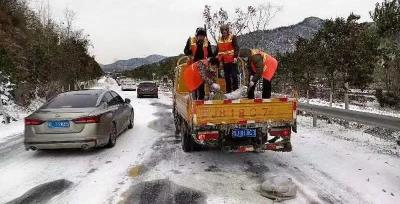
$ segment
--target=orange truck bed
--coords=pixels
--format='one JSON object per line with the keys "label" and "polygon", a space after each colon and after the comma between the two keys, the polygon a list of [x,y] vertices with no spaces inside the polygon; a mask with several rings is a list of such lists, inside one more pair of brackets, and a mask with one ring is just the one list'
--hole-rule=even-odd
{"label": "orange truck bed", "polygon": [[[297,102],[295,98],[250,99],[226,100],[193,100],[191,94],[186,87],[182,77],[182,72],[185,68],[184,63],[182,66],[178,61],[178,65],[175,70],[174,99],[173,114],[174,114],[176,134],[182,137],[182,149],[186,152],[195,151],[203,146],[217,147],[232,152],[261,151],[265,150],[280,151],[291,151],[291,131],[297,132],[296,117]],[[222,79],[219,79],[217,83],[221,84]]]}

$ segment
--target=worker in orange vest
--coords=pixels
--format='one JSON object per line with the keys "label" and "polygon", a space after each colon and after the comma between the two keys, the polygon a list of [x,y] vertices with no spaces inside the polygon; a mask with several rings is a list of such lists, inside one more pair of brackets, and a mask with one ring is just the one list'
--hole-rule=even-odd
{"label": "worker in orange vest", "polygon": [[[184,49],[184,53],[185,55],[190,57],[192,59],[187,63],[194,63],[200,60],[203,60],[214,56],[213,51],[212,53],[211,45],[207,38],[207,33],[205,29],[201,27],[200,27],[196,29],[196,33],[194,37],[190,37],[187,41],[186,45]],[[199,86],[199,87],[195,93],[195,98],[199,100],[203,100],[205,96],[205,90],[204,83]]]}
{"label": "worker in orange vest", "polygon": [[236,36],[230,33],[229,25],[222,25],[220,28],[221,36],[218,40],[217,49],[218,58],[224,71],[224,76],[226,84],[226,92],[229,93],[238,89],[239,82],[238,77],[238,69],[236,65],[238,55],[239,51],[239,47]]}
{"label": "worker in orange vest", "polygon": [[278,61],[274,58],[266,53],[260,50],[256,49],[249,49],[241,49],[239,53],[239,57],[243,58],[247,58],[247,64],[249,69],[249,73],[251,73],[251,75],[248,87],[248,99],[255,99],[255,87],[258,82],[262,77],[263,83],[262,98],[266,99],[271,98],[271,94],[272,88],[271,81],[276,72],[278,65]]}

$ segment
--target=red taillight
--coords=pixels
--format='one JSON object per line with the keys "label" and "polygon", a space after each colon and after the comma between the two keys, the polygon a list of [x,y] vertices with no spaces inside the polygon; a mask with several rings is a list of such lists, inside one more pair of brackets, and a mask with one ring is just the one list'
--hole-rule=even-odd
{"label": "red taillight", "polygon": [[263,101],[263,99],[254,99],[254,102],[257,103],[262,103]]}
{"label": "red taillight", "polygon": [[82,124],[95,123],[99,123],[100,121],[100,116],[92,116],[88,117],[85,117],[74,119],[72,121],[77,124]]}
{"label": "red taillight", "polygon": [[295,101],[293,101],[293,111],[296,111],[297,109],[297,102]]}
{"label": "red taillight", "polygon": [[40,125],[44,123],[44,121],[37,119],[35,119],[25,118],[25,125],[28,126],[36,125]]}
{"label": "red taillight", "polygon": [[197,136],[198,140],[203,141],[214,141],[218,140],[219,136],[219,132],[217,131],[212,131],[208,132],[199,132]]}
{"label": "red taillight", "polygon": [[238,121],[239,124],[242,125],[247,124],[247,120],[242,120]]}
{"label": "red taillight", "polygon": [[270,130],[269,132],[271,136],[278,136],[284,138],[289,138],[291,134],[291,130],[289,129],[283,129],[279,130]]}

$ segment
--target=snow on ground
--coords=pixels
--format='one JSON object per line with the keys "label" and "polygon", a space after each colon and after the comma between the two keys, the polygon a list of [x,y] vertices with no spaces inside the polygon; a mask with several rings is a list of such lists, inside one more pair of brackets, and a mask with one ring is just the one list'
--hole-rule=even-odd
{"label": "snow on ground", "polygon": [[130,165],[141,159],[141,152],[157,140],[158,133],[146,127],[148,123],[156,118],[152,115],[154,108],[148,104],[158,99],[137,100],[134,92],[120,94],[124,97],[131,98],[135,111],[135,128],[126,132],[120,136],[115,147],[111,149],[102,149],[86,152],[69,150],[53,151],[26,152],[22,146],[22,142],[15,145],[12,151],[0,152],[0,184],[0,203],[4,203],[22,195],[30,189],[41,184],[59,179],[64,179],[73,182],[73,187],[51,201],[54,203],[99,203],[106,202],[123,180],[121,180],[127,172]]}
{"label": "snow on ground", "polygon": [[[312,128],[312,118],[299,117],[299,133],[293,136],[294,151],[290,153],[282,153],[268,152],[260,154],[249,153],[245,154],[229,154],[216,151],[185,153],[181,152],[179,141],[171,136],[172,132],[166,133],[155,147],[155,152],[142,164],[142,168],[147,169],[142,176],[133,180],[129,188],[137,190],[136,186],[142,183],[166,178],[176,184],[200,191],[205,193],[207,203],[266,203],[271,202],[258,194],[257,189],[265,177],[273,175],[286,175],[293,178],[299,187],[299,196],[294,200],[282,203],[400,203],[400,174],[398,170],[400,168],[399,149],[395,144],[367,134],[357,129],[346,129],[338,125],[332,125],[321,123],[319,128]],[[125,201],[129,200],[130,191],[121,197]],[[148,187],[153,185],[147,183]]]}
{"label": "snow on ground", "polygon": [[5,142],[9,140],[14,137],[18,136],[18,134],[21,134],[24,127],[24,122],[23,120],[19,120],[21,121],[14,122],[10,124],[4,124],[0,123],[0,131],[1,129],[0,136],[0,144]]}
{"label": "snow on ground", "polygon": [[[395,117],[400,117],[400,111],[395,110],[388,108],[384,108],[380,107],[378,102],[374,101],[375,102],[367,102],[365,106],[355,105],[350,104],[349,107],[350,110],[372,113],[377,114],[390,116]],[[309,102],[311,104],[323,106],[328,106],[330,105],[330,101],[325,101],[321,99],[310,99]],[[344,109],[345,105],[345,104],[341,102],[337,102],[332,104],[333,108],[339,108]],[[307,103],[307,99],[303,98],[300,98],[299,101],[303,103]]]}
{"label": "snow on ground", "polygon": [[0,203],[8,202],[28,192],[45,202],[48,198],[50,203],[169,203],[173,200],[178,203],[273,203],[256,192],[265,177],[273,175],[286,175],[292,178],[299,187],[298,197],[285,203],[400,203],[400,147],[380,135],[369,135],[366,128],[359,129],[355,127],[345,128],[337,124],[331,124],[321,121],[318,128],[312,128],[312,118],[300,116],[298,119],[299,133],[293,135],[293,152],[289,153],[266,152],[262,153],[231,154],[213,150],[189,153],[184,153],[180,146],[180,138],[175,138],[172,111],[171,92],[160,92],[160,99],[137,99],[136,92],[122,92],[113,80],[102,78],[96,88],[109,88],[117,91],[124,98],[130,98],[135,109],[135,127],[120,136],[115,147],[111,149],[100,149],[86,152],[70,150],[26,152],[22,144],[23,125],[16,123],[6,126],[0,126],[0,132],[15,135],[12,139],[5,137],[0,141]]}

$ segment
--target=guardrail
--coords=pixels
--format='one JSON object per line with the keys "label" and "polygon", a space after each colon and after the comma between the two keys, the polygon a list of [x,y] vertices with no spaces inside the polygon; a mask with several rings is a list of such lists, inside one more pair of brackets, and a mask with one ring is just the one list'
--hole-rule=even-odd
{"label": "guardrail", "polygon": [[323,106],[313,105],[305,103],[299,103],[299,110],[308,112],[313,113],[313,126],[316,127],[317,125],[317,115],[321,115],[328,116],[335,118],[346,120],[346,121],[357,122],[368,125],[380,127],[395,130],[400,131],[400,118],[370,113],[342,109],[334,108]]}

